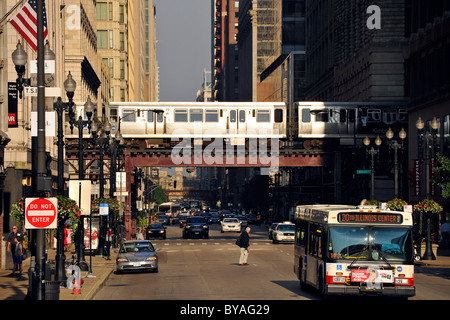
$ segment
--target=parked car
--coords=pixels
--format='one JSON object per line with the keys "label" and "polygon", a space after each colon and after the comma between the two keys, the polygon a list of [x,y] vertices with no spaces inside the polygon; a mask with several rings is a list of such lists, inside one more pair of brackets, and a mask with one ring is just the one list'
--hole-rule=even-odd
{"label": "parked car", "polygon": [[135,240],[131,241],[127,241],[123,242],[118,252],[116,260],[116,267],[117,273],[121,273],[125,271],[134,271],[151,270],[154,272],[158,272],[158,257],[155,251],[159,251],[159,248],[155,250],[151,242],[147,240],[140,240],[138,241]]}
{"label": "parked car", "polygon": [[272,223],[270,227],[269,226],[268,235],[269,240],[272,240],[273,238],[273,231],[279,223],[280,222],[275,222],[277,223]]}
{"label": "parked car", "polygon": [[186,223],[184,227],[183,234],[183,238],[196,237],[203,237],[206,239],[210,238],[209,237],[209,227],[205,219],[201,216],[192,216],[187,218]]}
{"label": "parked car", "polygon": [[159,238],[166,239],[166,229],[163,224],[159,223],[153,223],[146,228],[146,239],[155,238]]}
{"label": "parked car", "polygon": [[284,223],[279,223],[276,227],[273,232],[273,239],[272,239],[274,244],[281,242],[294,242],[295,238],[295,226],[293,223],[287,222],[282,222]]}
{"label": "parked car", "polygon": [[241,230],[241,225],[240,221],[236,218],[224,218],[222,222],[221,223],[221,232],[223,233],[226,231],[231,231],[240,232]]}

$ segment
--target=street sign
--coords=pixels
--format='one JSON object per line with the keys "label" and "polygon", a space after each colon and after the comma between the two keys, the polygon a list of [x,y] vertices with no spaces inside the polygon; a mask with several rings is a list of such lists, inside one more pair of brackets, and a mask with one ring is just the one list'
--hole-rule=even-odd
{"label": "street sign", "polygon": [[25,198],[25,229],[57,229],[57,221],[58,203],[57,198]]}
{"label": "street sign", "polygon": [[357,169],[356,174],[364,175],[362,174],[367,174],[367,175],[371,174],[371,170],[358,170]]}
{"label": "street sign", "polygon": [[100,203],[99,206],[99,215],[103,216],[103,215],[107,216],[109,213],[109,204],[107,203]]}

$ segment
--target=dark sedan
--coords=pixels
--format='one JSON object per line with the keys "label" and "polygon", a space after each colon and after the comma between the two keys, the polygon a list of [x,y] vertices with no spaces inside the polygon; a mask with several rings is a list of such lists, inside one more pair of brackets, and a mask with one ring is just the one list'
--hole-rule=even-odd
{"label": "dark sedan", "polygon": [[205,219],[205,218],[198,216],[187,217],[186,223],[184,227],[183,234],[183,238],[196,237],[203,237],[206,239],[210,238],[209,237],[209,227]]}
{"label": "dark sedan", "polygon": [[153,223],[146,228],[146,239],[155,238],[159,238],[166,239],[166,229],[163,224],[159,223]]}

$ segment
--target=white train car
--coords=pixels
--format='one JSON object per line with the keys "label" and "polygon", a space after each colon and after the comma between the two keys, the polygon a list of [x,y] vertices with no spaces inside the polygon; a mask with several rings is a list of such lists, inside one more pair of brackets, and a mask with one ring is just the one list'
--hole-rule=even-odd
{"label": "white train car", "polygon": [[117,103],[111,102],[107,108],[107,117],[112,126],[113,135],[119,129],[124,138],[146,139],[151,138],[167,138],[171,139],[182,138],[273,138],[285,139],[286,135],[286,105],[282,103],[260,103],[214,102],[206,103],[202,102],[196,103],[176,102],[172,103],[154,102],[123,102]]}
{"label": "white train car", "polygon": [[353,145],[356,139],[361,139],[365,137],[374,138],[379,135],[384,135],[389,126],[394,130],[402,127],[406,127],[408,118],[406,104],[399,102],[297,102],[295,105],[298,110],[298,139],[315,139],[319,141],[322,139],[339,139],[341,145]]}

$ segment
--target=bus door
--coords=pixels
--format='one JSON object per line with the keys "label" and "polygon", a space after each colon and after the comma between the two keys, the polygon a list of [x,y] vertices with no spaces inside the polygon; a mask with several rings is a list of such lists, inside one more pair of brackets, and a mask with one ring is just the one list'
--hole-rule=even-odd
{"label": "bus door", "polygon": [[159,113],[152,111],[147,111],[147,116],[146,133],[148,134],[152,134],[156,135],[165,133],[164,132],[164,115],[163,113]]}
{"label": "bus door", "polygon": [[[246,110],[238,109],[231,109],[229,113],[228,122],[229,133],[232,134],[242,134],[242,135],[246,134],[247,130],[246,121]],[[231,143],[234,145],[238,144],[242,144],[246,143],[244,138],[242,139],[232,139]]]}

